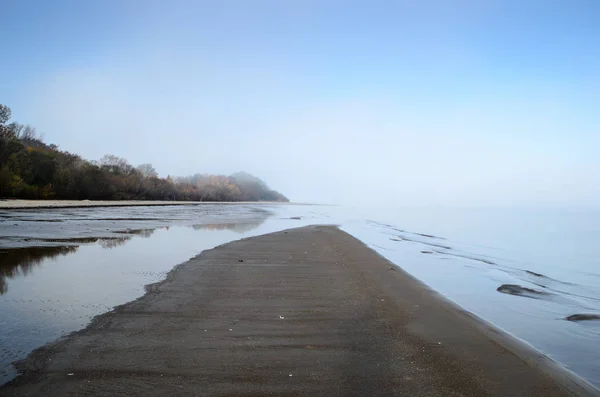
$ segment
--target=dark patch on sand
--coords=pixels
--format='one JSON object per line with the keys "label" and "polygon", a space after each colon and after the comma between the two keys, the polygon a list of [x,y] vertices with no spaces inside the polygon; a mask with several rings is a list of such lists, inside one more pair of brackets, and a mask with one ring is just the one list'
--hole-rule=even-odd
{"label": "dark patch on sand", "polygon": [[433,235],[421,233],[415,233],[413,234],[429,238],[436,239],[445,240],[444,238]]}
{"label": "dark patch on sand", "polygon": [[528,297],[530,298],[539,299],[544,296],[552,295],[550,293],[529,288],[514,284],[504,284],[497,288],[497,291],[503,293],[518,296]]}
{"label": "dark patch on sand", "polygon": [[540,273],[538,273],[528,270],[526,270],[526,273],[539,277],[542,277],[547,278],[546,276]]}
{"label": "dark patch on sand", "polygon": [[567,316],[565,319],[569,321],[576,322],[581,321],[600,320],[600,315],[598,314],[572,314],[574,315]]}

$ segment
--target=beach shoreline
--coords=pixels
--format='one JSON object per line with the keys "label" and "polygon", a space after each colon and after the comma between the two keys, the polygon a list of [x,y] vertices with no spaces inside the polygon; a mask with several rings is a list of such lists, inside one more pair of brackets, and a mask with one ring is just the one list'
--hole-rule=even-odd
{"label": "beach shoreline", "polygon": [[124,207],[147,206],[187,206],[213,204],[229,205],[248,204],[264,204],[268,205],[279,204],[292,204],[290,203],[264,201],[258,202],[223,202],[201,201],[155,201],[133,200],[116,200],[114,201],[100,200],[19,200],[21,199],[14,200],[0,200],[0,210],[25,209],[42,209],[65,208]]}
{"label": "beach shoreline", "polygon": [[362,242],[332,226],[309,226],[235,241],[212,249],[174,268],[164,281],[149,285],[144,296],[97,317],[84,329],[36,350],[16,366],[23,374],[0,389],[2,395],[65,395],[76,391],[85,395],[138,394],[161,395],[180,388],[176,395],[189,394],[201,389],[209,395],[262,395],[272,393],[280,395],[451,395],[586,396],[598,395],[598,390],[534,349],[458,307],[367,247]]}

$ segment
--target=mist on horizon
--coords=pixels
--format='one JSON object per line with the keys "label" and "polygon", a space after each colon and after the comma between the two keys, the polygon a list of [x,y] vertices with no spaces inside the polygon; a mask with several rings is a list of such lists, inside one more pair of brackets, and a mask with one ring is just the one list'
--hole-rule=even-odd
{"label": "mist on horizon", "polygon": [[600,160],[596,153],[600,143],[597,109],[600,102],[600,56],[597,44],[600,32],[594,17],[600,10],[596,4],[556,4],[497,1],[457,5],[442,1],[407,2],[253,2],[157,1],[53,2],[9,0],[3,7],[2,37],[11,38],[3,48],[6,61],[0,65],[0,102],[12,108],[12,120],[35,126],[45,137],[45,141],[90,160],[99,160],[108,153],[126,158],[132,165],[151,164],[160,176],[186,177],[199,173],[230,175],[242,170],[256,176],[293,201],[361,205],[456,207],[469,206],[597,207],[600,200]]}

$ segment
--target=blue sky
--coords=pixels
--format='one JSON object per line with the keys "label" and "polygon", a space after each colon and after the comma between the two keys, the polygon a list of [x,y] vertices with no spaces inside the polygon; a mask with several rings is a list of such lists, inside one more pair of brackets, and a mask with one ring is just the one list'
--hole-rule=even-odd
{"label": "blue sky", "polygon": [[152,162],[162,175],[183,175],[195,172],[230,173],[242,169],[252,172],[297,200],[336,202],[386,200],[410,205],[593,206],[600,201],[599,118],[600,90],[600,29],[597,23],[600,5],[591,1],[313,1],[46,1],[5,0],[0,27],[4,60],[0,65],[0,102],[11,106],[15,120],[37,126],[50,142],[94,160],[109,152],[126,157],[133,163]]}

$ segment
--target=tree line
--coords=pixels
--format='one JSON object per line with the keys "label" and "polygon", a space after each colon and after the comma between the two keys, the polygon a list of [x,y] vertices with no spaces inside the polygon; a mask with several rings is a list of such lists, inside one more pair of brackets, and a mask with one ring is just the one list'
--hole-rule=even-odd
{"label": "tree line", "polygon": [[284,195],[269,188],[265,182],[247,173],[242,172],[228,176],[203,174],[198,174],[188,177],[174,177],[160,178],[151,164],[131,165],[126,159],[113,155],[107,155],[98,161],[88,161],[77,155],[61,150],[55,145],[45,143],[42,135],[33,127],[15,122],[9,123],[11,112],[10,107],[0,104],[0,198],[96,200],[166,200],[189,201],[289,201]]}

